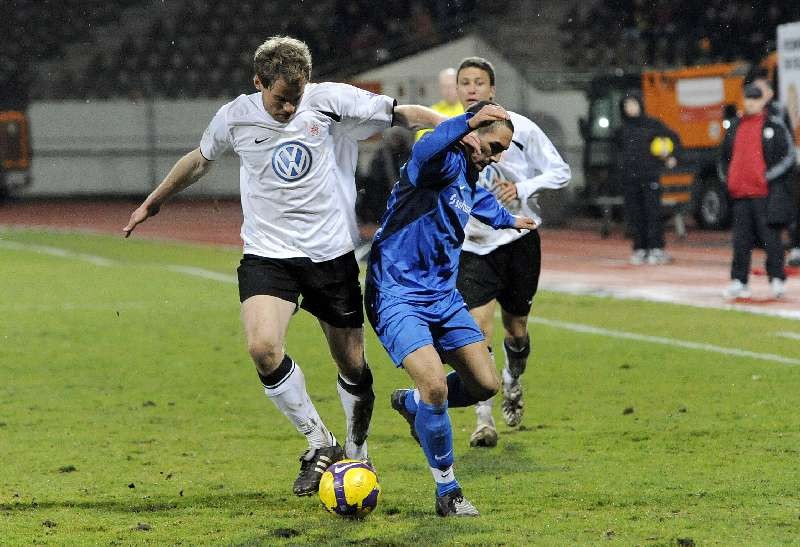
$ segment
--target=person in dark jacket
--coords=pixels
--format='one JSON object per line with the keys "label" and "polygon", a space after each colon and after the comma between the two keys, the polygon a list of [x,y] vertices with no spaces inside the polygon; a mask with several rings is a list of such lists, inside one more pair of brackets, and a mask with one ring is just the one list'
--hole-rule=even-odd
{"label": "person in dark jacket", "polygon": [[660,121],[644,114],[642,100],[638,92],[629,92],[620,102],[623,123],[616,135],[618,175],[622,181],[625,204],[625,213],[629,228],[633,235],[633,253],[630,259],[631,264],[665,264],[673,260],[665,251],[664,228],[661,215],[661,197],[662,191],[659,179],[665,168],[673,168],[676,164],[675,154],[680,145],[678,135]]}
{"label": "person in dark jacket", "polygon": [[747,298],[751,295],[748,283],[752,248],[758,243],[763,244],[767,254],[766,267],[773,296],[781,298],[785,291],[784,253],[779,231],[792,220],[793,211],[789,181],[795,161],[795,153],[791,135],[780,116],[773,114],[766,108],[768,99],[760,87],[750,84],[745,87],[744,115],[733,120],[722,144],[720,162],[720,176],[727,184],[733,203],[733,256],[731,268],[731,283],[723,294],[726,299]]}
{"label": "person in dark jacket", "polygon": [[[794,135],[792,121],[787,108],[777,100],[774,90],[775,86],[766,69],[759,67],[750,72],[749,79],[753,84],[761,89],[767,102],[766,109],[769,117],[775,116],[779,117],[790,131],[790,135]],[[796,195],[795,200],[794,216],[789,226],[790,245],[791,249],[787,258],[787,264],[791,266],[800,266],[800,205],[799,201],[800,195]],[[797,169],[793,169],[790,175],[790,187],[793,180],[796,189],[794,194],[798,194],[797,189],[800,174]]]}
{"label": "person in dark jacket", "polygon": [[366,173],[358,178],[359,193],[356,205],[356,211],[360,226],[360,230],[362,239],[371,242],[381,218],[385,212],[387,201],[402,166],[408,159],[410,155],[413,135],[406,129],[401,127],[392,127],[385,131],[380,145],[373,156]]}

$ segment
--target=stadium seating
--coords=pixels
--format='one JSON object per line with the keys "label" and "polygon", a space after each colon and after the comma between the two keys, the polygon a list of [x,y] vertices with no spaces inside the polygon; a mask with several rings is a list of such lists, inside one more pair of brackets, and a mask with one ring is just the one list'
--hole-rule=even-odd
{"label": "stadium seating", "polygon": [[[96,47],[94,53],[86,53],[86,62],[57,64],[46,85],[32,85],[33,98],[78,99],[125,97],[135,99],[143,96],[173,98],[218,97],[235,95],[251,87],[253,50],[270,34],[289,34],[308,42],[314,56],[316,77],[366,67],[439,43],[456,32],[463,32],[465,23],[474,16],[476,0],[452,0],[446,3],[433,0],[415,0],[409,3],[388,3],[378,9],[368,0],[318,0],[314,2],[298,2],[293,0],[221,2],[209,0],[171,0],[170,10],[153,16],[146,31],[124,36],[115,47]],[[54,17],[51,3],[20,0],[12,3],[6,2],[0,10],[6,28],[0,37],[0,82],[5,94],[16,99],[27,94],[30,81],[39,74],[22,59],[30,59],[32,64],[62,58],[72,44],[94,44],[92,34],[105,24],[120,24],[117,20],[127,7],[147,7],[147,0],[80,1],[63,0],[64,10]],[[37,21],[36,25],[23,25],[22,21]]]}
{"label": "stadium seating", "polygon": [[574,2],[561,26],[563,33],[562,46],[567,54],[567,63],[572,69],[585,70],[600,68],[629,68],[637,70],[643,66],[660,67],[735,60],[757,61],[774,48],[774,27],[800,18],[800,3],[781,0],[766,0],[759,2],[748,0],[710,0],[703,2],[692,0],[651,1],[647,0],[596,0],[592,2]]}

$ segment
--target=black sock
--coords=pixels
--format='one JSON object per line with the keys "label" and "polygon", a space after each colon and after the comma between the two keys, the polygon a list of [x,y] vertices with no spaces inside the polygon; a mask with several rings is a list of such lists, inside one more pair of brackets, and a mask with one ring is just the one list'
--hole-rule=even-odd
{"label": "black sock", "polygon": [[342,376],[340,372],[338,375],[338,383],[344,390],[353,395],[358,396],[371,391],[373,383],[373,377],[369,367],[366,362],[358,381],[356,384],[349,384]]}
{"label": "black sock", "polygon": [[262,384],[266,388],[273,389],[279,386],[289,375],[293,369],[294,363],[292,359],[286,354],[277,368],[266,376],[261,374],[261,373],[257,368],[257,372]]}
{"label": "black sock", "polygon": [[459,375],[455,371],[451,371],[446,377],[448,389],[448,407],[453,408],[470,406],[476,404],[480,400],[469,394]]}

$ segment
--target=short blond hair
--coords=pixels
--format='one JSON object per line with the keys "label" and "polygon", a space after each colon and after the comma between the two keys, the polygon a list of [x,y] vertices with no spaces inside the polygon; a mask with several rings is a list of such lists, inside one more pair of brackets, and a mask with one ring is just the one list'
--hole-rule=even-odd
{"label": "short blond hair", "polygon": [[275,81],[282,77],[287,84],[293,85],[308,82],[311,76],[312,60],[309,48],[303,41],[286,36],[273,36],[268,39],[257,48],[254,57],[254,71],[264,87],[269,88],[273,85]]}

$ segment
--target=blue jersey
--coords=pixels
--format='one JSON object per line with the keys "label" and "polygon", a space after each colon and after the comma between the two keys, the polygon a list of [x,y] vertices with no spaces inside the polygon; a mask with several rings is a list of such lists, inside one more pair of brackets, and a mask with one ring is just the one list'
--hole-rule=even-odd
{"label": "blue jersey", "polygon": [[514,227],[515,218],[501,206],[491,193],[476,185],[478,173],[469,163],[467,152],[459,142],[471,129],[466,122],[473,114],[468,113],[444,121],[414,145],[410,159],[401,169],[400,178],[393,189],[371,249],[367,283],[380,292],[413,301],[424,302],[436,300],[455,290],[461,247],[465,237],[464,230],[470,215],[496,229]]}

